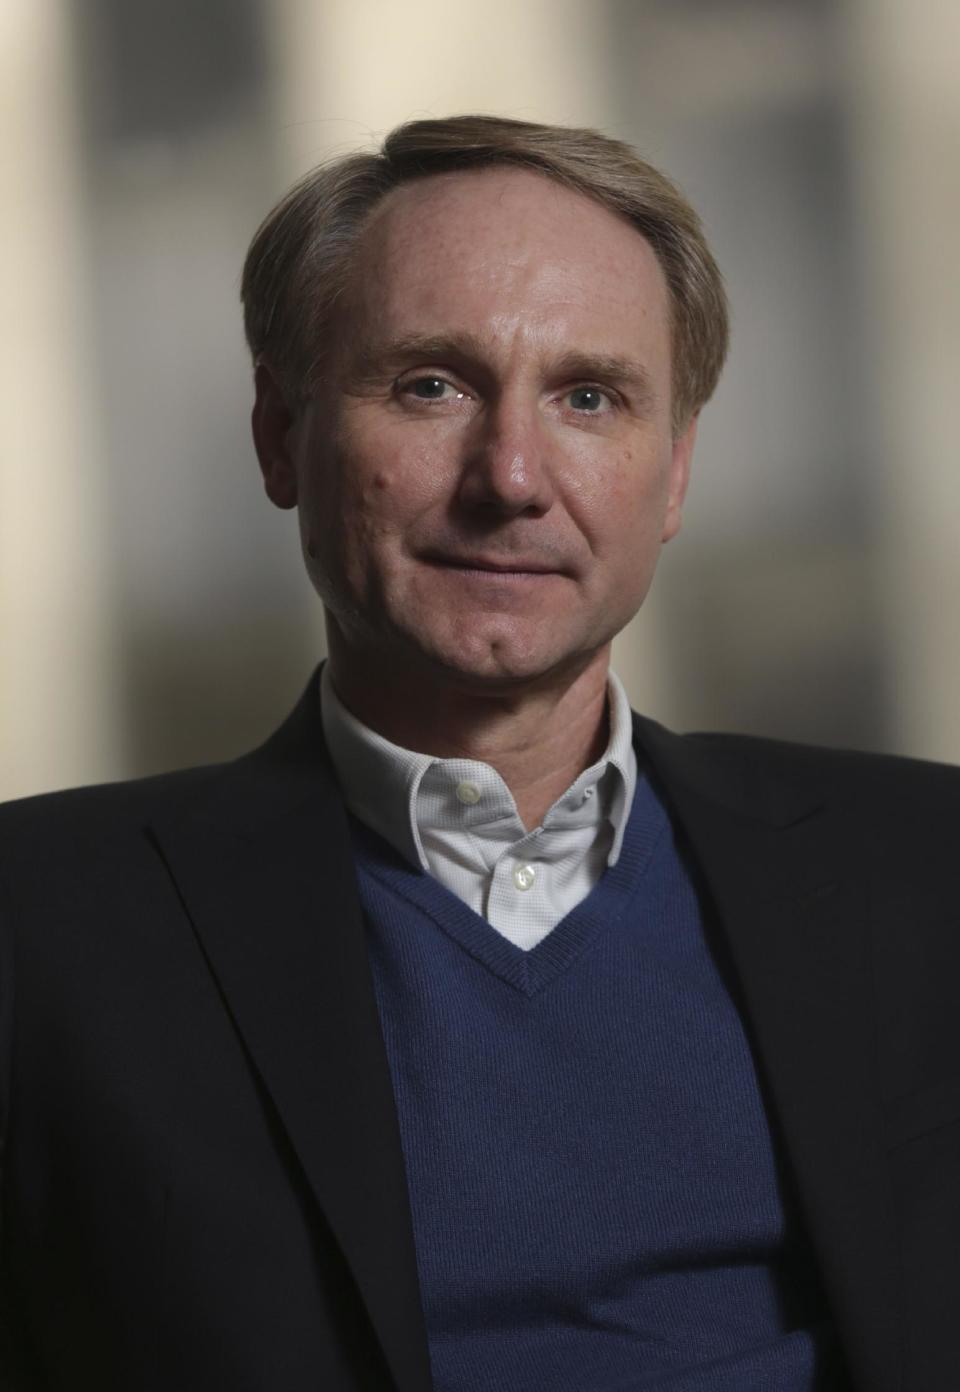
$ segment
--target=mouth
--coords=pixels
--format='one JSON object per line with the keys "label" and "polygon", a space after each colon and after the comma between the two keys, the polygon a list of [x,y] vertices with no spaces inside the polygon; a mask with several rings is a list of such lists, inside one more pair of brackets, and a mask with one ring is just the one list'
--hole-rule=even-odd
{"label": "mouth", "polygon": [[512,557],[508,559],[479,556],[429,554],[421,558],[428,564],[437,568],[461,572],[467,575],[498,577],[538,578],[563,574],[558,568],[535,558]]}

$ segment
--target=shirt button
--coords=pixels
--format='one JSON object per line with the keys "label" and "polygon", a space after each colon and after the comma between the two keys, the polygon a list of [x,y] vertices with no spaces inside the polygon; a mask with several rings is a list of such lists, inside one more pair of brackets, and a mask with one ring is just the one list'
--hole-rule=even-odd
{"label": "shirt button", "polygon": [[479,788],[474,782],[464,780],[457,784],[455,792],[458,799],[462,804],[470,806],[477,804],[481,798],[481,792]]}
{"label": "shirt button", "polygon": [[534,866],[528,863],[521,863],[514,868],[513,873],[513,880],[517,890],[526,891],[532,888],[536,879],[536,870]]}

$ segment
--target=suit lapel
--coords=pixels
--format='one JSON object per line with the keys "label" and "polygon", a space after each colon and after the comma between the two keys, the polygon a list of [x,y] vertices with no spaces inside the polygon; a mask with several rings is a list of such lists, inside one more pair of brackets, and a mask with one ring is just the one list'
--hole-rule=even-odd
{"label": "suit lapel", "polygon": [[391,1083],[367,960],[363,922],[355,887],[348,827],[321,740],[315,682],[285,727],[261,750],[229,767],[214,789],[184,815],[152,828],[241,1038],[289,1136],[308,1181],[349,1264],[400,1392],[428,1392],[430,1373],[402,1154]]}
{"label": "suit lapel", "polygon": [[674,736],[649,721],[637,720],[638,739],[691,848],[729,945],[764,1080],[787,1147],[806,1219],[851,1368],[862,1385],[884,1392],[899,1387],[901,1325],[895,1217],[881,1140],[870,985],[872,971],[863,902],[834,857],[844,841],[831,810],[751,767],[748,740],[731,756],[722,742]]}

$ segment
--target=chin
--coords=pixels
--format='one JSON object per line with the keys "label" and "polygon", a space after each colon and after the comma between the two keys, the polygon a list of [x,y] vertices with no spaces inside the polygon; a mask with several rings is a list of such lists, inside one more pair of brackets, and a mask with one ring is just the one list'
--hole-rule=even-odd
{"label": "chin", "polygon": [[478,635],[472,639],[462,633],[442,641],[421,641],[416,644],[420,655],[438,675],[442,672],[444,678],[474,689],[494,689],[538,680],[566,667],[582,665],[589,657],[578,648],[573,652],[553,643],[549,649],[538,643],[521,641],[518,635]]}

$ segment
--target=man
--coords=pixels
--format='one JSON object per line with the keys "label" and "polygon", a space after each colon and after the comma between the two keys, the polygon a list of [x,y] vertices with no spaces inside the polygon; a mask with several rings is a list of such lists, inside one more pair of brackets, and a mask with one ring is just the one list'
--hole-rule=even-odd
{"label": "man", "polygon": [[3,1386],[33,1389],[458,1389],[954,1389],[959,1385],[960,1087],[954,840],[960,778],[936,766],[728,737],[676,736],[631,713],[608,664],[611,639],[643,602],[660,549],[679,529],[699,411],[715,385],[727,341],[723,289],[695,215],[669,183],[624,146],[594,133],[470,116],[399,128],[376,153],[311,173],[268,218],[252,245],[242,287],[256,372],[255,441],[269,499],[299,512],[305,563],[326,610],[330,657],[289,720],[262,748],[233,764],[14,804],[2,816]]}

